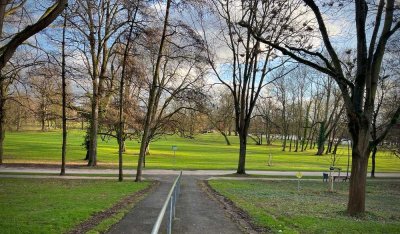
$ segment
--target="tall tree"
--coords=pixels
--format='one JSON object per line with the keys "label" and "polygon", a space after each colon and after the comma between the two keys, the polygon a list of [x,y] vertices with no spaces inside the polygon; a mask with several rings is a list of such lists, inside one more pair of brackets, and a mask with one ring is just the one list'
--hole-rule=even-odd
{"label": "tall tree", "polygon": [[[234,103],[235,126],[239,136],[239,144],[240,144],[238,165],[237,170],[237,174],[245,174],[247,138],[250,124],[256,103],[262,88],[266,86],[272,80],[268,80],[277,68],[282,67],[284,63],[276,55],[273,48],[269,46],[262,46],[259,41],[252,38],[251,31],[239,26],[237,22],[241,19],[253,27],[263,28],[264,31],[270,31],[269,35],[273,41],[280,41],[282,37],[286,37],[282,32],[283,25],[274,18],[278,15],[282,16],[282,22],[286,23],[293,11],[288,8],[288,4],[282,2],[283,4],[271,2],[271,5],[264,7],[261,13],[262,20],[256,25],[251,12],[246,10],[258,7],[258,3],[247,1],[234,1],[212,0],[214,10],[217,14],[217,20],[222,22],[221,29],[215,30],[221,34],[218,46],[226,48],[229,52],[228,58],[224,62],[219,61],[214,54],[210,39],[204,29],[204,23],[203,25],[204,37],[208,44],[208,63],[220,82],[230,90]],[[222,66],[221,63],[229,64],[229,66]],[[228,74],[228,79],[225,74]]]}
{"label": "tall tree", "polygon": [[134,29],[136,18],[139,8],[139,4],[131,4],[135,7],[132,7],[128,14],[130,21],[128,32],[126,38],[126,43],[123,54],[122,63],[122,67],[120,83],[119,92],[119,114],[118,112],[119,120],[118,138],[119,152],[119,181],[123,181],[123,163],[124,141],[124,99],[125,95],[124,94],[127,65],[129,53],[130,46],[132,41],[132,36]]}
{"label": "tall tree", "polygon": [[339,93],[333,86],[333,82],[329,77],[326,83],[325,83],[323,92],[325,95],[325,104],[322,110],[322,119],[318,122],[320,125],[317,142],[317,147],[318,149],[316,155],[322,155],[324,151],[326,142],[328,138],[332,132],[336,127],[340,118],[344,111],[342,103],[342,99]]}
{"label": "tall tree", "polygon": [[[182,21],[177,21],[175,13],[170,17],[171,1],[167,1],[165,6],[164,23],[161,31],[159,25],[149,27],[143,38],[144,41],[142,54],[149,55],[142,58],[147,64],[146,70],[149,78],[147,81],[147,87],[143,89],[142,98],[144,105],[143,112],[145,115],[142,120],[141,143],[138,162],[136,181],[140,181],[141,177],[142,169],[145,163],[146,154],[148,154],[150,142],[155,140],[162,135],[173,133],[180,119],[185,113],[189,115],[200,109],[203,98],[203,91],[204,84],[203,80],[204,74],[204,56],[202,53],[204,47],[196,32],[195,33],[189,25]],[[173,10],[180,5],[173,5]]]}
{"label": "tall tree", "polygon": [[88,73],[92,82],[91,103],[90,125],[89,128],[88,166],[97,166],[97,140],[99,129],[99,119],[105,115],[110,96],[107,87],[107,81],[113,86],[114,82],[108,80],[115,78],[115,74],[110,71],[110,61],[123,30],[120,29],[126,25],[126,20],[123,5],[120,0],[78,0],[71,6],[72,12],[68,20],[73,27],[77,49],[81,52]]}
{"label": "tall tree", "polygon": [[[375,6],[375,0],[370,4],[364,0],[356,0],[353,7],[357,39],[355,43],[357,48],[356,57],[356,74],[353,80],[348,79],[344,71],[343,65],[327,28],[325,14],[335,13],[345,6],[340,3],[318,5],[314,0],[303,0],[307,7],[312,11],[317,23],[318,31],[324,47],[317,50],[313,50],[291,43],[277,43],[264,36],[261,32],[244,21],[240,24],[251,30],[253,37],[265,44],[273,47],[294,59],[332,77],[338,85],[342,95],[348,118],[348,128],[353,141],[352,150],[352,162],[351,177],[349,189],[349,198],[347,210],[350,215],[356,215],[365,211],[365,194],[368,160],[372,148],[383,140],[400,115],[400,105],[396,106],[389,124],[376,140],[370,142],[370,133],[377,87],[386,46],[389,39],[400,27],[400,22],[394,21],[394,15],[398,13],[399,9],[394,0],[379,0]],[[253,20],[258,21],[258,9],[249,7],[249,11],[253,11]],[[304,27],[310,27],[310,31],[313,31],[313,27],[305,22]],[[327,55],[322,54],[321,49],[327,50]],[[367,25],[373,21],[372,27]],[[320,60],[316,63],[314,59]]]}
{"label": "tall tree", "polygon": [[66,156],[67,138],[67,127],[66,106],[66,64],[65,57],[66,59],[65,48],[66,27],[67,19],[67,14],[65,11],[64,14],[63,26],[62,35],[62,42],[61,55],[62,59],[61,63],[61,67],[62,89],[62,151],[61,170],[60,175],[65,175]]}
{"label": "tall tree", "polygon": [[159,46],[156,62],[154,69],[154,73],[152,75],[152,80],[149,92],[146,115],[143,127],[143,132],[140,149],[138,160],[136,177],[135,181],[141,181],[142,171],[143,164],[147,146],[148,142],[148,138],[150,129],[151,119],[154,118],[155,113],[151,110],[154,106],[156,95],[157,84],[160,77],[160,70],[163,54],[165,43],[166,45],[167,30],[171,5],[171,0],[167,0],[165,11],[165,17],[164,19],[162,33]]}
{"label": "tall tree", "polygon": [[21,46],[23,42],[45,28],[53,22],[63,10],[66,6],[68,0],[59,0],[49,7],[46,10],[37,21],[32,24],[26,26],[23,30],[16,32],[12,35],[5,35],[10,39],[5,39],[4,30],[4,25],[6,21],[6,18],[22,8],[23,4],[27,1],[22,1],[16,4],[12,1],[6,0],[0,0],[0,39],[7,41],[0,48],[0,164],[3,164],[3,147],[5,135],[5,129],[4,125],[5,119],[5,112],[4,108],[6,99],[5,98],[7,92],[5,82],[5,78],[2,74],[4,68],[19,46]]}

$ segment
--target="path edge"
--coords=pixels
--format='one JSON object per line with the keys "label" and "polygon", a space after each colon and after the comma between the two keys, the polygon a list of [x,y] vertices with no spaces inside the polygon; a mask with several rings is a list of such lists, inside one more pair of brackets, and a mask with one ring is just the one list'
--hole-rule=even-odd
{"label": "path edge", "polygon": [[235,222],[242,232],[249,234],[271,233],[271,230],[265,227],[255,224],[253,220],[249,214],[245,211],[236,205],[233,201],[226,197],[221,194],[209,185],[208,180],[202,180],[198,182],[201,189],[212,199],[218,202],[222,207],[229,218]]}
{"label": "path edge", "polygon": [[[104,220],[118,213],[122,209],[126,206],[134,204],[124,215],[121,220],[133,209],[134,209],[137,204],[147,196],[147,194],[151,192],[160,185],[160,182],[155,180],[156,181],[151,181],[150,185],[144,189],[129,195],[127,197],[123,198],[109,208],[105,210],[98,212],[91,216],[87,219],[74,226],[71,230],[66,233],[71,234],[77,234],[86,233],[91,230],[99,224]],[[111,230],[119,221],[110,226],[107,230]]]}

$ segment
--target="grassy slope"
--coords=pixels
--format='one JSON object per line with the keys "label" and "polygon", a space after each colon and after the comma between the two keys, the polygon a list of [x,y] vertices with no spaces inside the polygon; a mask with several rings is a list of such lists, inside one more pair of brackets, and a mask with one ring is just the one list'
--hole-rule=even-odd
{"label": "grassy slope", "polygon": [[299,193],[297,190],[297,181],[217,181],[213,180],[209,181],[210,185],[222,194],[232,200],[237,205],[248,212],[257,224],[271,228],[274,233],[280,232],[280,229],[284,233],[400,233],[400,205],[398,201],[400,197],[400,182],[390,181],[383,182],[371,181],[368,183],[367,194],[367,213],[365,217],[359,218],[351,218],[345,215],[344,210],[346,209],[347,197],[347,189],[348,183],[335,183],[336,193],[331,193],[327,192],[327,183],[312,181],[301,181],[301,189]]}
{"label": "grassy slope", "polygon": [[87,219],[93,214],[111,207],[114,203],[131,194],[147,187],[149,183],[138,183],[126,182],[118,183],[114,181],[90,180],[68,180],[46,179],[18,179],[0,178],[0,233],[63,233],[69,230],[79,223]]}
{"label": "grassy slope", "polygon": [[[230,137],[233,146],[226,146],[222,137],[217,134],[201,134],[192,139],[185,139],[174,136],[163,138],[151,144],[151,155],[147,157],[147,168],[182,169],[236,169],[239,148],[237,137]],[[5,144],[5,163],[15,162],[24,163],[59,163],[61,155],[61,131],[43,132],[30,131],[28,132],[9,132],[6,137]],[[305,152],[282,152],[279,143],[272,146],[260,145],[255,145],[249,140],[246,168],[256,170],[277,170],[314,171],[327,170],[330,164],[329,156],[314,156],[316,150],[309,150]],[[83,140],[83,131],[71,130],[68,136],[68,144],[67,163],[84,164],[85,151],[81,145]],[[109,141],[99,141],[98,158],[100,165],[111,167],[116,167],[118,162],[117,145],[114,138]],[[378,153],[377,160],[377,172],[400,172],[400,160],[388,153]],[[136,164],[139,145],[136,141],[128,141],[124,162],[126,166],[132,168]],[[340,158],[338,165],[345,170],[347,163],[347,149],[344,145],[338,152]],[[268,154],[273,155],[273,166],[267,166]],[[171,148],[172,144],[179,146],[174,159]]]}

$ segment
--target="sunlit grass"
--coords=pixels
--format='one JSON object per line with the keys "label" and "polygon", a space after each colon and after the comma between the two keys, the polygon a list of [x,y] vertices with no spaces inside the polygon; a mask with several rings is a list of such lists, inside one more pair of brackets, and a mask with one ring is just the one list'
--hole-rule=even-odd
{"label": "sunlit grass", "polygon": [[[109,181],[101,180],[71,180],[49,179],[20,179],[0,178],[0,233],[64,233],[70,230],[81,222],[86,220],[92,215],[111,207],[115,203],[123,198],[149,186],[149,182],[138,183]],[[119,221],[115,218],[114,222]]]}
{"label": "sunlit grass", "polygon": [[[214,133],[196,135],[194,139],[181,138],[176,136],[166,136],[150,144],[151,155],[146,157],[146,168],[152,169],[156,168],[165,169],[224,169],[235,170],[237,166],[239,145],[237,137],[229,136],[232,146],[227,146],[222,136]],[[255,145],[250,139],[247,150],[246,169],[251,170],[282,170],[305,171],[324,171],[328,169],[331,163],[330,156],[315,156],[316,149],[308,149],[304,152],[283,152],[279,142],[275,142],[272,146],[262,145]],[[8,132],[5,141],[5,163],[50,163],[55,164],[60,162],[61,154],[61,131],[44,132],[34,131]],[[84,164],[85,150],[82,145],[84,132],[79,130],[70,130],[68,134],[67,164]],[[118,148],[115,138],[104,142],[99,139],[98,154],[99,167],[117,167],[118,159]],[[386,152],[379,152],[377,158],[377,172],[400,172],[400,160]],[[139,144],[136,140],[126,142],[127,150],[124,156],[124,164],[128,169],[136,166]],[[336,165],[346,171],[348,151],[346,146],[341,146],[338,151],[338,161]],[[173,144],[179,147],[175,157],[171,148]],[[272,166],[267,166],[270,153],[272,157]]]}

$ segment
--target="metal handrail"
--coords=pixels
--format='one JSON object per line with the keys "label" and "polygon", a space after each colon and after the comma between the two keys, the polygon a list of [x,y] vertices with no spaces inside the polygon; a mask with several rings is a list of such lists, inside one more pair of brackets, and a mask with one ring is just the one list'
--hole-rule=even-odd
{"label": "metal handrail", "polygon": [[179,196],[180,189],[180,185],[182,173],[182,170],[179,175],[175,180],[169,192],[166,200],[158,216],[155,224],[154,225],[151,233],[153,234],[157,234],[158,233],[167,208],[169,208],[169,214],[167,222],[167,234],[171,234],[172,224],[172,222],[175,217],[175,208],[177,197],[178,196]]}

